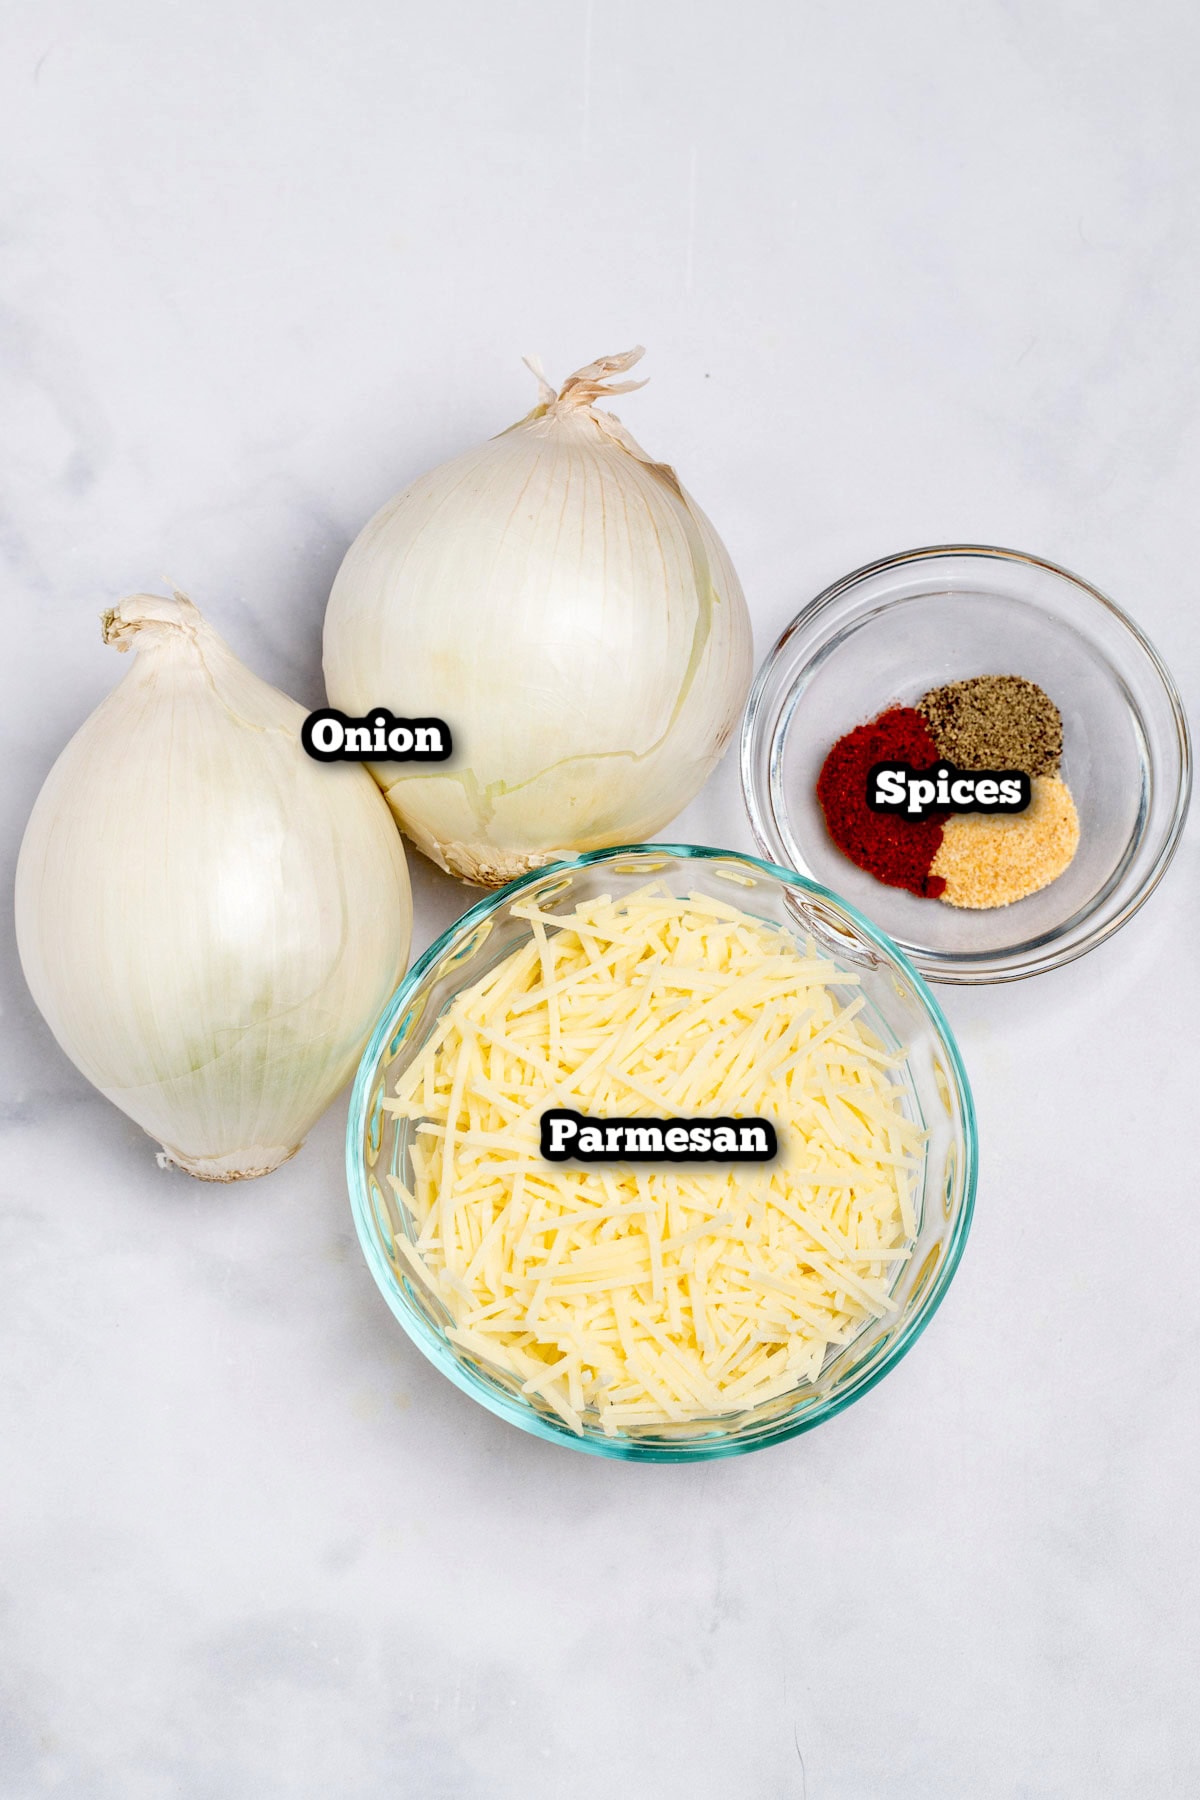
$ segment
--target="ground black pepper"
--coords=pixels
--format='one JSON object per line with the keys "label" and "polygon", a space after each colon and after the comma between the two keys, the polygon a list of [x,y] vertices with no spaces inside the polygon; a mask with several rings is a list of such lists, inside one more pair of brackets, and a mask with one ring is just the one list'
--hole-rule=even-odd
{"label": "ground black pepper", "polygon": [[1033,777],[1056,774],[1063,751],[1062,715],[1047,694],[1035,683],[1014,675],[986,675],[947,684],[928,692],[916,705],[926,721],[941,758],[961,769],[1020,770]]}

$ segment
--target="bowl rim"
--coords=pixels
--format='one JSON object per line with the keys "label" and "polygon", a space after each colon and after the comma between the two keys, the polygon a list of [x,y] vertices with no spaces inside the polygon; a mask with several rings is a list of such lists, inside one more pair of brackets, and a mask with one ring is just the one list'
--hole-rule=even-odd
{"label": "bowl rim", "polygon": [[[445,1377],[493,1414],[540,1439],[612,1460],[651,1462],[699,1462],[746,1454],[801,1435],[840,1413],[876,1386],[908,1353],[936,1313],[959,1266],[973,1218],[978,1178],[978,1127],[972,1091],[953,1031],[928,983],[898,945],[840,895],[803,875],[746,852],[706,846],[645,842],[607,848],[549,862],[488,893],[444,930],[412,965],[382,1011],[361,1056],[351,1092],[346,1129],[346,1169],[352,1215],[365,1260],[387,1304],[413,1344]],[[795,1420],[784,1413],[775,1428],[748,1442],[717,1439],[680,1440],[678,1444],[645,1444],[632,1438],[577,1437],[566,1425],[495,1389],[463,1363],[447,1340],[408,1302],[375,1235],[362,1146],[367,1128],[369,1100],[384,1047],[396,1037],[401,1019],[427,974],[453,947],[527,887],[557,873],[633,855],[660,854],[678,859],[743,863],[793,889],[835,905],[868,941],[883,952],[912,984],[945,1053],[957,1105],[962,1152],[958,1183],[962,1198],[946,1248],[919,1311],[897,1330],[885,1353],[860,1381]]]}
{"label": "bowl rim", "polygon": [[[755,841],[764,857],[774,858],[781,850],[769,795],[762,793],[755,765],[764,753],[770,762],[778,734],[775,728],[767,737],[763,712],[767,690],[788,642],[857,586],[882,573],[922,562],[960,557],[1033,566],[1063,580],[1100,605],[1135,642],[1159,680],[1175,728],[1179,767],[1171,811],[1159,849],[1135,890],[1110,914],[1102,914],[1079,939],[1013,959],[1015,952],[989,952],[989,962],[974,967],[945,963],[939,953],[903,952],[928,982],[964,986],[990,985],[1026,979],[1069,964],[1107,940],[1134,916],[1159,885],[1179,846],[1191,799],[1192,763],[1190,729],[1179,690],[1158,650],[1134,620],[1101,589],[1062,565],[1036,554],[995,545],[951,543],[924,546],[872,560],[828,585],[796,613],[773,644],[757,670],[743,716],[739,758],[742,793]],[[818,639],[811,654],[817,655],[826,640]]]}

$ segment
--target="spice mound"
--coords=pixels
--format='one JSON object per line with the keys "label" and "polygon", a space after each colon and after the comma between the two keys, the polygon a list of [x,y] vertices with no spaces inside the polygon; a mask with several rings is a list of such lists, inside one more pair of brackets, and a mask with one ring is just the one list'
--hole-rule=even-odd
{"label": "spice mound", "polygon": [[976,814],[960,815],[949,821],[931,868],[944,882],[944,900],[961,908],[987,909],[1006,905],[1044,888],[1067,868],[1076,853],[1080,832],[1075,803],[1065,783],[1057,776],[1035,776],[1031,804],[1025,812],[1008,816]]}
{"label": "spice mound", "polygon": [[[1059,771],[1064,743],[1060,710],[1041,687],[1021,676],[987,674],[949,683],[929,691],[912,707],[893,707],[839,739],[826,758],[817,780],[817,794],[831,839],[850,860],[880,881],[967,910],[1010,905],[1046,887],[1070,866],[1081,836],[1075,802]],[[871,766],[889,761],[929,771],[941,762],[961,771],[1018,771],[1031,777],[1030,805],[1020,813],[936,812],[919,819],[873,810],[867,802]]]}
{"label": "spice mound", "polygon": [[[740,1412],[817,1379],[827,1358],[871,1320],[892,1314],[895,1281],[911,1256],[926,1134],[907,1114],[899,1072],[905,1060],[868,1026],[858,979],[816,949],[722,901],[651,885],[620,901],[597,898],[562,916],[518,900],[509,911],[530,924],[532,939],[457,996],[384,1105],[412,1123],[410,1181],[389,1175],[409,1227],[394,1234],[395,1251],[451,1315],[447,1335],[464,1353],[558,1415],[575,1432],[596,1424],[607,1434]],[[539,1153],[541,1112],[566,1105],[590,1116],[762,1115],[774,1124],[780,1151],[771,1163],[577,1165],[545,1161]]]}
{"label": "spice mound", "polygon": [[942,814],[933,814],[917,822],[875,812],[867,804],[868,778],[872,765],[894,760],[925,768],[936,761],[939,749],[922,715],[913,708],[893,708],[841,738],[827,756],[818,778],[817,793],[831,838],[851,861],[884,883],[930,897],[940,896],[946,884],[939,874],[931,871],[942,840]]}
{"label": "spice mound", "polygon": [[1037,684],[1015,675],[977,677],[948,684],[926,694],[917,704],[917,710],[926,720],[940,757],[962,769],[1015,769],[1034,777],[1055,774],[1061,761],[1063,745],[1062,717],[1057,707]]}

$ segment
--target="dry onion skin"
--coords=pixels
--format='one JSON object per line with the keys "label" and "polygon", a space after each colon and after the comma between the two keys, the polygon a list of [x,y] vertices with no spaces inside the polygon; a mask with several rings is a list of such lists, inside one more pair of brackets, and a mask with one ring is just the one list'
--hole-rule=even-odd
{"label": "dry onion skin", "polygon": [[[926,1134],[907,1116],[898,1072],[904,1053],[888,1050],[866,1023],[854,974],[732,906],[699,894],[683,900],[655,885],[617,902],[602,897],[561,916],[518,901],[511,912],[529,921],[533,937],[455,999],[384,1105],[411,1123],[411,1182],[388,1176],[414,1233],[393,1237],[398,1272],[429,1287],[452,1318],[449,1335],[465,1354],[513,1378],[578,1432],[587,1417],[609,1435],[636,1427],[690,1424],[762,1404],[817,1378],[827,1358],[871,1320],[893,1312],[892,1289],[912,1250]],[[775,1124],[781,1152],[772,1164],[619,1163],[573,1167],[539,1158],[540,1113],[565,1106],[589,1117],[763,1116]]]}
{"label": "dry onion skin", "polygon": [[330,703],[356,717],[384,704],[399,716],[441,716],[454,733],[455,755],[434,771],[381,763],[372,768],[404,830],[438,866],[478,885],[495,886],[564,854],[646,839],[662,829],[696,793],[726,747],[747,694],[751,671],[751,630],[742,591],[724,545],[670,468],[648,456],[598,400],[643,385],[618,379],[642,356],[639,349],[589,364],[556,391],[542,378],[539,404],[518,425],[417,480],[372,518],[350,549],[334,582],[324,628],[324,667]]}
{"label": "dry onion skin", "polygon": [[62,1048],[84,1075],[163,1147],[160,1157],[203,1179],[229,1181],[267,1173],[291,1156],[352,1072],[367,1034],[406,966],[411,926],[409,883],[401,839],[373,781],[357,765],[322,766],[308,757],[299,740],[305,709],[246,669],[190,600],[136,594],[104,615],[104,641],[119,650],[136,649],[132,667],[66,746],[46,779],[25,832],[17,870],[16,921],[21,960],[34,999]]}

